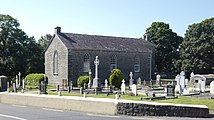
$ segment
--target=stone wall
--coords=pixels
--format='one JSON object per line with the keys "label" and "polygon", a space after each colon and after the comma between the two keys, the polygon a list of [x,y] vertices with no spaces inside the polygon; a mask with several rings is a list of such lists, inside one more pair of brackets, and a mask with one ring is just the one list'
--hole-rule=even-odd
{"label": "stone wall", "polygon": [[[62,79],[64,79],[68,80],[68,51],[66,47],[62,42],[62,41],[58,39],[58,36],[55,36],[52,41],[45,53],[45,73],[48,77],[48,81],[49,85],[56,85],[61,84]],[[57,51],[58,55],[58,74],[54,75],[53,72],[53,64],[54,52]]]}
{"label": "stone wall", "polygon": [[[100,63],[98,67],[99,67],[99,71],[98,76],[100,79],[101,83],[105,84],[104,83],[104,80],[109,78],[111,72],[110,70],[110,66],[111,56],[114,55],[117,57],[117,68],[120,69],[125,76],[126,83],[128,83],[129,77],[129,73],[132,72],[133,72],[134,76],[135,81],[136,80],[140,77],[143,80],[149,80],[150,78],[150,64],[149,53],[141,53],[129,52],[105,51],[79,50],[69,50],[69,76],[69,81],[73,81],[74,85],[76,85],[77,81],[76,81],[79,76],[84,75],[88,75],[88,72],[83,72],[83,65],[84,55],[87,53],[90,57],[90,66],[92,73],[92,77],[94,77],[94,68],[95,70],[94,61],[96,56],[99,56],[99,59]],[[134,72],[135,56],[139,56],[140,58],[140,72]]]}
{"label": "stone wall", "polygon": [[207,108],[194,107],[188,106],[169,105],[153,105],[149,104],[135,103],[118,103],[117,106],[117,114],[121,115],[136,116],[168,116],[185,117],[208,117],[209,115],[209,109]]}
{"label": "stone wall", "polygon": [[23,105],[41,107],[57,109],[76,111],[80,111],[83,112],[100,114],[117,115],[138,116],[167,116],[188,117],[209,117],[209,108],[204,105],[199,105],[195,106],[191,105],[180,105],[176,104],[160,103],[148,103],[132,101],[120,100],[101,98],[90,98],[66,96],[46,95],[29,94],[15,93],[0,93],[0,102],[3,103],[11,104],[16,105]]}

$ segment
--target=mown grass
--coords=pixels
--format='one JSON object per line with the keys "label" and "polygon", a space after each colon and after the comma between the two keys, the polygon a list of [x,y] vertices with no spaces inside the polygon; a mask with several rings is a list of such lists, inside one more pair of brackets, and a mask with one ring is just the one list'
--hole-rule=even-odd
{"label": "mown grass", "polygon": [[[189,104],[200,105],[204,105],[208,106],[209,109],[214,110],[214,99],[197,98],[183,96],[179,96],[178,99],[174,99],[158,100],[153,101],[156,102],[165,103],[182,104]],[[149,101],[147,100],[141,100],[142,97],[145,98],[147,97],[145,95],[131,96],[126,94],[124,95],[120,95],[120,99],[130,100],[143,101]],[[89,97],[100,98],[109,98],[114,99],[115,97],[115,95],[113,94],[109,94],[108,96],[105,94],[97,94],[99,95],[92,94],[88,94],[85,96]],[[65,92],[62,92],[61,95],[64,96],[76,96],[83,97],[83,94],[77,94]],[[59,94],[55,91],[47,91],[49,95],[57,95]],[[48,89],[54,89],[57,87],[53,86],[48,86]],[[39,92],[33,91],[30,93],[37,94],[39,94],[37,93]],[[32,90],[26,90],[28,91],[24,90],[27,92],[27,91],[29,92]],[[33,86],[32,88],[34,88]]]}

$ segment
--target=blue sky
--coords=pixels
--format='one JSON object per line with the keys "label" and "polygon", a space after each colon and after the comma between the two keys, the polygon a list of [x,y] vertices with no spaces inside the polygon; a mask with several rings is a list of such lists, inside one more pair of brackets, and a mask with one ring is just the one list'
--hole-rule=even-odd
{"label": "blue sky", "polygon": [[47,33],[54,34],[54,27],[58,26],[62,27],[62,32],[67,32],[87,34],[103,35],[116,36],[129,37],[133,37],[137,38],[142,37],[146,29],[150,26],[152,22],[164,22],[169,24],[172,30],[178,34],[178,35],[183,36],[188,26],[189,25],[200,22],[204,19],[214,17],[214,0],[0,0],[0,14],[8,14],[17,19],[20,24],[20,28],[24,30],[29,36],[34,36],[37,40],[41,35],[45,35]]}

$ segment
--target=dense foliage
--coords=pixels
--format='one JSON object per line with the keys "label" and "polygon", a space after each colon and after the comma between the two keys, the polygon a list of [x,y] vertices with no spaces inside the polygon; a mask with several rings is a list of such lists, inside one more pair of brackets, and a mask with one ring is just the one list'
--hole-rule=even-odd
{"label": "dense foliage", "polygon": [[189,26],[187,30],[183,41],[181,44],[180,56],[180,60],[177,61],[177,67],[178,65],[181,70],[184,70],[189,73],[191,72],[200,73],[213,73],[214,61],[214,18],[209,18],[211,19],[207,19],[199,23],[196,23]]}
{"label": "dense foliage", "polygon": [[78,85],[78,87],[84,87],[84,83],[88,84],[89,80],[89,76],[79,76],[78,81],[77,79]]}
{"label": "dense foliage", "polygon": [[147,28],[146,33],[149,39],[147,39],[156,45],[155,62],[155,68],[157,72],[166,72],[170,73],[174,71],[175,70],[174,63],[178,58],[179,56],[179,46],[182,41],[182,37],[179,36],[174,32],[170,29],[169,24],[168,24],[161,22],[153,22],[151,25],[151,27]]}
{"label": "dense foliage", "polygon": [[[26,85],[31,86],[38,86],[40,81],[44,81],[44,74],[30,74],[26,76],[25,79]],[[46,77],[46,83],[48,81]]]}
{"label": "dense foliage", "polygon": [[116,88],[120,88],[122,81],[124,78],[124,76],[122,72],[118,69],[113,69],[111,72],[111,74],[109,78],[110,84],[111,86],[115,86]]}
{"label": "dense foliage", "polygon": [[44,47],[47,46],[47,39],[50,39],[51,36],[49,35],[42,37],[46,41],[44,46],[41,39],[39,45],[34,38],[35,37],[28,37],[25,32],[20,29],[18,21],[9,15],[6,15],[0,14],[0,74],[8,76],[10,78],[15,78],[13,77],[19,73],[17,72],[21,72],[22,76],[24,76],[30,73],[43,73],[44,71]]}

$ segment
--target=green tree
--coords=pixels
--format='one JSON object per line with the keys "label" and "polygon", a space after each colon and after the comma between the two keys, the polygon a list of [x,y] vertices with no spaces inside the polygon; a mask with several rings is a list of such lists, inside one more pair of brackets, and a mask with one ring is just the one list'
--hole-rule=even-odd
{"label": "green tree", "polygon": [[195,23],[189,26],[187,30],[183,41],[181,45],[180,56],[180,60],[176,63],[181,66],[180,67],[181,70],[184,70],[189,73],[191,72],[202,73],[209,73],[213,72],[212,68],[214,65],[214,22],[214,18],[209,18],[211,19],[206,19],[203,21],[199,23]]}
{"label": "green tree", "polygon": [[149,39],[148,40],[156,45],[155,62],[155,68],[157,72],[171,72],[175,71],[174,62],[178,59],[179,55],[179,46],[182,41],[183,38],[179,36],[174,32],[170,29],[169,24],[168,24],[161,22],[153,22],[151,25],[151,27],[147,28],[146,33]]}
{"label": "green tree", "polygon": [[37,46],[34,38],[29,38],[24,31],[22,31],[19,27],[20,23],[19,25],[18,21],[9,15],[6,15],[0,14],[0,73],[1,75],[5,75],[13,78],[18,72],[20,72],[25,75],[26,73],[27,66],[31,66],[29,63],[29,61],[33,62],[31,61],[38,62],[35,60],[31,58],[34,57],[32,56],[37,57],[36,54],[38,51],[38,49],[34,47]]}
{"label": "green tree", "polygon": [[124,78],[124,76],[122,72],[118,69],[113,69],[111,72],[111,74],[109,78],[110,84],[111,85],[117,87],[115,88],[120,88],[120,86],[122,82],[122,81]]}
{"label": "green tree", "polygon": [[48,34],[44,35],[46,36],[40,36],[42,37],[38,40],[38,44],[42,47],[41,48],[44,50],[47,46],[52,37],[52,35]]}

